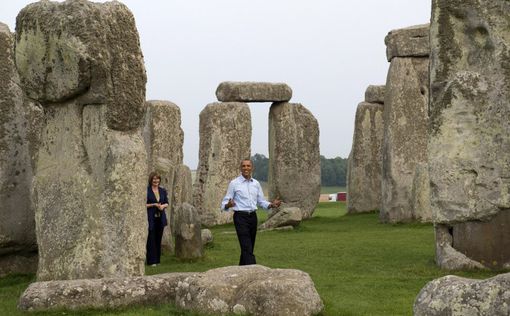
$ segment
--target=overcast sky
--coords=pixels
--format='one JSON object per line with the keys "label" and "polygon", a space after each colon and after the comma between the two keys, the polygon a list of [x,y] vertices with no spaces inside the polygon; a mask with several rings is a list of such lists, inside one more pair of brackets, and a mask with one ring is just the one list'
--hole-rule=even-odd
{"label": "overcast sky", "polygon": [[[292,102],[301,103],[311,111],[319,122],[321,154],[328,158],[339,157],[346,158],[350,152],[356,107],[363,100],[366,87],[371,84],[384,84],[389,65],[386,61],[384,39],[389,30],[430,22],[431,0],[359,0],[353,1],[329,0],[123,0],[134,14],[141,41],[148,78],[147,87],[147,99],[169,100],[180,106],[185,137],[184,150],[184,163],[194,170],[198,164],[199,130],[199,113],[209,103],[216,101],[215,90],[221,81],[258,81],[287,83],[293,90]],[[252,154],[261,153],[268,156],[268,121],[269,103],[251,103],[253,133],[252,140]],[[0,22],[6,23],[14,32],[16,15],[25,5],[35,1],[17,0],[2,0],[0,4]]]}

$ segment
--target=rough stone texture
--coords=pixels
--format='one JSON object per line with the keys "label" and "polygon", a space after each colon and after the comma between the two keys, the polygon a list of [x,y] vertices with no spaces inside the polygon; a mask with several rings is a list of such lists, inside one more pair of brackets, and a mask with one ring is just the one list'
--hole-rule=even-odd
{"label": "rough stone texture", "polygon": [[18,305],[18,309],[25,311],[70,310],[75,311],[89,309],[114,309],[132,306],[154,305],[174,303],[178,283],[194,273],[167,273],[158,275],[126,278],[68,280],[37,282],[30,284],[20,298]]}
{"label": "rough stone texture", "polygon": [[196,259],[202,257],[203,255],[202,235],[199,214],[195,207],[188,203],[182,203],[175,211],[175,256],[182,259]]}
{"label": "rough stone texture", "polygon": [[437,224],[435,225],[436,255],[436,264],[441,268],[447,270],[455,270],[478,269],[484,269],[484,266],[478,262],[474,261],[452,247],[453,237],[450,231],[452,229],[446,225]]}
{"label": "rough stone texture", "polygon": [[299,208],[295,207],[280,207],[277,211],[270,213],[267,219],[263,224],[259,225],[259,229],[266,229],[279,227],[286,226],[297,226],[301,223],[302,219],[302,212]]}
{"label": "rough stone texture", "polygon": [[370,103],[375,103],[384,104],[384,99],[385,95],[386,87],[385,85],[369,85],[366,90],[365,93],[365,102]]}
{"label": "rough stone texture", "polygon": [[36,157],[32,196],[35,207],[36,230],[39,254],[38,280],[135,276],[144,274],[146,231],[145,199],[147,180],[147,156],[139,128],[145,108],[145,72],[133,16],[126,7],[118,2],[101,4],[80,0],[59,3],[46,1],[34,3],[24,8],[17,17],[15,56],[23,87],[28,95],[44,105],[44,124]]}
{"label": "rough stone texture", "polygon": [[430,202],[430,187],[428,165],[426,164],[418,164],[416,167],[413,180],[411,196],[412,217],[419,220],[423,222],[432,222],[432,212]]}
{"label": "rough stone texture", "polygon": [[469,315],[490,316],[505,316],[510,315],[510,273],[506,273],[484,280],[475,280],[449,275],[429,282],[419,293],[415,301],[413,310],[415,316],[438,316],[442,315],[461,316]]}
{"label": "rough stone texture", "polygon": [[251,139],[251,115],[248,105],[244,103],[228,102],[230,103],[212,103],[207,105],[200,114],[200,134],[199,163],[193,189],[193,205],[198,209],[203,225],[210,226],[232,222],[232,212],[221,212],[221,202],[226,192],[229,182],[240,174],[240,161],[250,157]]}
{"label": "rough stone texture", "polygon": [[387,79],[383,119],[384,123],[382,182],[382,200],[380,212],[380,221],[393,223],[400,222],[408,222],[414,220],[411,203],[412,199],[412,185],[417,164],[427,164],[428,121],[428,102],[429,94],[428,90],[429,66],[429,58],[403,58],[395,57],[391,63]]}
{"label": "rough stone texture", "polygon": [[316,290],[313,282],[307,273],[298,270],[282,269],[271,269],[258,265],[233,266],[210,270],[202,274],[188,277],[177,285],[176,296],[176,305],[182,308],[215,315],[240,314],[271,316],[284,316],[315,315],[323,310],[323,304]]}
{"label": "rough stone texture", "polygon": [[[181,117],[180,108],[172,102],[166,101],[151,100],[147,102],[147,111],[145,117],[145,121],[143,135],[148,157],[148,167],[150,172],[155,171],[161,175],[161,186],[166,188],[169,194],[169,206],[166,211],[168,219],[173,216],[171,214],[175,211],[176,205],[173,200],[175,183],[177,170],[179,170],[183,162],[183,150],[184,134],[181,125]],[[164,231],[162,243],[163,248],[173,253],[174,251],[174,237],[169,224]]]}
{"label": "rough stone texture", "polygon": [[423,24],[401,29],[391,30],[385,38],[387,60],[390,61],[395,57],[425,57],[429,56],[430,49],[429,38],[429,24]]}
{"label": "rough stone texture", "polygon": [[[505,241],[510,240],[510,230],[502,231],[489,237],[480,234],[486,231],[498,231],[501,224],[509,225],[510,217],[501,215],[500,221],[495,220],[501,212],[507,212],[510,207],[510,116],[510,40],[509,36],[510,22],[508,18],[510,7],[508,1],[485,1],[481,0],[455,1],[433,1],[431,31],[431,76],[430,80],[431,100],[430,105],[431,135],[429,145],[431,200],[434,222],[452,226],[454,235],[457,228],[464,230],[482,220],[494,228],[473,229],[469,242],[463,246],[462,252],[470,257],[481,248],[492,248],[489,253],[498,252],[510,262],[510,249]],[[484,257],[480,252],[477,261],[482,260],[491,268],[494,258]],[[471,223],[464,228],[460,228],[459,223]]]}
{"label": "rough stone texture", "polygon": [[0,275],[11,273],[32,273],[36,271],[37,251],[35,228],[34,207],[30,195],[31,182],[33,177],[32,160],[34,149],[38,143],[36,135],[40,133],[39,127],[41,126],[39,120],[42,116],[42,110],[32,103],[26,100],[21,89],[17,72],[15,68],[13,45],[14,41],[14,36],[5,24],[0,23]]}
{"label": "rough stone texture", "polygon": [[301,104],[285,103],[273,103],[270,109],[269,118],[269,162],[269,194],[270,200],[278,198],[282,201],[282,207],[297,207],[301,209],[304,219],[311,217],[319,200],[321,180],[319,142],[319,128],[318,123],[312,113]]}
{"label": "rough stone texture", "polygon": [[292,96],[292,90],[287,84],[283,83],[252,82],[221,82],[216,91],[217,101],[230,102],[285,102],[290,100]]}
{"label": "rough stone texture", "polygon": [[380,209],[381,203],[382,159],[383,125],[383,115],[384,105],[373,103],[362,102],[358,106],[355,119],[355,124],[353,140],[351,152],[348,159],[347,182],[347,205],[348,213],[357,213],[368,212]]}
{"label": "rough stone texture", "polygon": [[201,237],[203,246],[204,246],[213,242],[213,237],[212,232],[208,229],[201,229]]}
{"label": "rough stone texture", "polygon": [[119,2],[94,3],[84,0],[69,0],[64,2],[42,1],[28,5],[18,15],[16,21],[16,64],[21,77],[21,82],[30,98],[40,101],[45,106],[51,106],[52,103],[75,99],[77,104],[107,104],[107,126],[112,129],[125,131],[138,127],[145,110],[145,91],[146,77],[143,58],[133,16],[126,6]]}
{"label": "rough stone texture", "polygon": [[[183,203],[192,203],[193,184],[192,183],[192,174],[190,168],[184,165],[177,166],[174,179],[173,187],[171,193],[170,207],[168,213],[169,227],[168,231],[172,233],[171,240],[175,241],[175,210]],[[175,242],[170,244],[169,250],[173,253],[175,252]]]}

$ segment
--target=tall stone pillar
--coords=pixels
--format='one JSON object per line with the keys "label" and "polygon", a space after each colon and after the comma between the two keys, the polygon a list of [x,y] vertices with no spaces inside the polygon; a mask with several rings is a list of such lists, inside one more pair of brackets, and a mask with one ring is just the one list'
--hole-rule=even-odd
{"label": "tall stone pillar", "polygon": [[439,266],[446,269],[460,269],[477,267],[510,268],[510,47],[510,4],[503,0],[471,0],[459,1],[433,0],[431,35],[431,72],[430,89],[431,93],[430,114],[431,125],[429,147],[429,162],[432,211],[436,229],[436,260]]}
{"label": "tall stone pillar", "polygon": [[381,201],[381,184],[383,125],[383,117],[385,86],[369,86],[365,94],[365,102],[359,103],[356,114],[354,133],[352,147],[348,162],[347,183],[347,207],[348,213],[357,213],[368,212],[380,209]]}
{"label": "tall stone pillar", "polygon": [[147,181],[147,157],[140,129],[145,107],[145,88],[146,78],[141,50],[133,16],[126,6],[118,2],[94,3],[83,0],[69,0],[61,3],[45,1],[28,5],[17,15],[15,56],[22,86],[29,97],[41,103],[44,109],[44,122],[36,157],[32,197],[34,201],[37,239],[39,250],[39,264],[37,276],[39,280],[115,277],[142,275],[144,271],[146,232],[145,198]]}
{"label": "tall stone pillar", "polygon": [[382,200],[380,212],[380,221],[392,223],[412,221],[416,219],[422,220],[420,212],[412,212],[413,199],[412,190],[416,167],[427,163],[428,121],[428,101],[429,63],[428,54],[429,46],[429,25],[421,25],[399,30],[391,31],[385,39],[388,60],[391,61],[386,84],[386,92],[384,106],[384,124],[382,182]]}
{"label": "tall stone pillar", "polygon": [[250,110],[247,104],[239,102],[224,102],[222,103],[212,103],[207,105],[200,114],[200,133],[199,164],[197,169],[196,180],[193,187],[193,204],[198,210],[203,225],[209,226],[227,223],[232,221],[232,212],[222,212],[220,205],[226,192],[229,182],[240,174],[240,160],[250,158],[251,134],[251,117]]}
{"label": "tall stone pillar", "polygon": [[0,276],[10,273],[34,273],[37,268],[37,246],[36,242],[34,208],[30,194],[31,184],[33,176],[32,161],[32,156],[37,145],[42,110],[24,97],[14,60],[14,35],[10,31],[7,25],[0,23]]}
{"label": "tall stone pillar", "polygon": [[319,200],[321,180],[320,164],[319,131],[318,122],[310,111],[300,104],[281,102],[272,104],[269,115],[269,154],[270,158],[269,165],[269,200],[279,198],[284,206],[300,208],[304,219],[311,217]]}
{"label": "tall stone pillar", "polygon": [[[174,186],[176,174],[183,162],[183,148],[184,134],[181,125],[181,117],[180,108],[172,102],[166,101],[147,101],[147,109],[143,134],[148,156],[148,164],[149,172],[155,171],[159,173],[161,177],[161,186],[167,189],[170,198],[173,196]],[[174,241],[170,225],[165,228],[162,243],[162,247],[172,252],[174,251]],[[172,213],[175,209],[174,201],[170,201],[167,211],[167,217],[170,218]]]}

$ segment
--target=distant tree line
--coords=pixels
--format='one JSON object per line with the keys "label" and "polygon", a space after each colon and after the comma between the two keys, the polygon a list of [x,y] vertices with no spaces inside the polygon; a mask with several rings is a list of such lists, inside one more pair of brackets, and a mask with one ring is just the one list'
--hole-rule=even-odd
{"label": "distant tree line", "polygon": [[[321,155],[320,157],[321,163],[321,186],[346,186],[347,164],[347,158],[336,157],[328,159]],[[268,172],[269,160],[264,154],[256,154],[251,157],[255,169],[253,173],[253,177],[258,180],[268,182]]]}

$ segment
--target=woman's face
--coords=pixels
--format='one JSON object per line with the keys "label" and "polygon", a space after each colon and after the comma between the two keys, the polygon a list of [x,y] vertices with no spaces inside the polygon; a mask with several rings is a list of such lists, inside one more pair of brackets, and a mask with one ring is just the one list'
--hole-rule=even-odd
{"label": "woman's face", "polygon": [[159,186],[160,182],[160,179],[157,177],[153,177],[151,181],[152,186]]}

